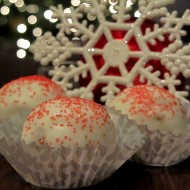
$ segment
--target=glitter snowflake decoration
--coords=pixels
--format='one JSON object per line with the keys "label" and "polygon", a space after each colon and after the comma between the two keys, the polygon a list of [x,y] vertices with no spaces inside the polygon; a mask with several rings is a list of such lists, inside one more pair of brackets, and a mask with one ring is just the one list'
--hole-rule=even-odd
{"label": "glitter snowflake decoration", "polygon": [[[54,14],[54,18],[58,18],[60,21],[57,25],[58,32],[55,37],[49,32],[38,38],[32,45],[30,49],[34,55],[34,59],[41,62],[42,65],[53,64],[53,69],[49,71],[53,80],[63,86],[67,92],[67,96],[77,96],[92,100],[96,94],[95,89],[101,87],[100,101],[107,103],[122,89],[137,83],[146,83],[150,85],[156,85],[164,87],[168,89],[173,93],[180,97],[188,96],[186,91],[179,91],[177,87],[181,84],[180,75],[184,77],[190,77],[190,44],[183,45],[181,37],[187,34],[183,29],[183,25],[190,25],[190,11],[186,10],[182,16],[178,19],[176,10],[170,14],[165,6],[174,2],[170,0],[158,0],[150,1],[146,0],[132,1],[138,4],[138,9],[141,15],[137,19],[132,19],[131,15],[132,5],[127,7],[127,0],[119,0],[114,7],[115,13],[110,16],[107,13],[109,3],[105,0],[94,1],[84,0],[77,8],[71,7],[71,13],[65,13],[62,4],[57,7],[50,7]],[[76,63],[69,66],[65,65],[66,61],[73,55],[80,55],[81,58]],[[76,46],[70,38],[73,30],[76,31],[72,34],[81,40],[81,46]],[[89,22],[87,18],[88,14],[96,18],[95,25]],[[148,20],[156,21],[160,23],[146,24]],[[159,64],[165,71],[156,68],[155,64]],[[158,45],[164,45],[161,49],[157,50]]]}

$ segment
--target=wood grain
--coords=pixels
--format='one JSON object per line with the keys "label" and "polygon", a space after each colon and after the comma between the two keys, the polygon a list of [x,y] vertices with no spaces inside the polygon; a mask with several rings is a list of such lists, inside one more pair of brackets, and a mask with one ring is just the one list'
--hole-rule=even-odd
{"label": "wood grain", "polygon": [[[117,171],[110,177],[101,183],[94,186],[88,187],[82,189],[89,190],[97,190],[101,189],[118,190],[190,190],[190,159],[188,159],[183,162],[177,165],[165,168],[166,167],[154,167],[146,166],[138,164],[131,162],[127,162]],[[35,187],[24,181],[15,171],[2,156],[0,159],[0,190],[9,190],[7,189],[16,190],[45,190],[45,188]]]}

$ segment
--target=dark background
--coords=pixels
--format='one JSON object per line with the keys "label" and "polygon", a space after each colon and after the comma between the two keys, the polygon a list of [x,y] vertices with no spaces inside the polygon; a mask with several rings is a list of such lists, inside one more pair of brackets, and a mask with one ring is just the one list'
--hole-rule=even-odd
{"label": "dark background", "polygon": [[[0,14],[0,87],[7,82],[13,79],[15,79],[21,76],[30,75],[38,73],[38,68],[39,70],[40,65],[34,61],[32,55],[28,52],[26,58],[22,59],[17,58],[16,53],[18,49],[16,42],[18,38],[23,37],[29,38],[31,42],[35,40],[35,37],[31,35],[30,27],[27,33],[23,34],[17,34],[15,27],[16,23],[24,22],[29,14],[25,12],[20,12],[14,7],[13,3],[10,7],[10,15],[6,16]],[[53,24],[44,19],[43,14],[44,10],[47,10],[50,5],[56,5],[62,3],[66,7],[70,6],[71,1],[67,0],[29,0],[24,3],[29,4],[37,4],[39,7],[39,12],[37,13],[38,21],[37,26],[41,26],[44,31],[55,31],[55,24]],[[182,15],[186,8],[190,8],[190,0],[176,0],[175,4],[168,6],[169,10],[178,10],[179,16]],[[184,43],[190,42],[190,27],[186,27],[188,34],[184,39],[183,37]],[[7,0],[0,0],[0,9],[4,5]]]}
{"label": "dark background", "polygon": [[[188,159],[177,165],[166,168],[164,167],[153,167],[136,164],[137,163],[127,162],[116,172],[109,178],[98,185],[82,189],[83,190],[97,190],[101,189],[120,190],[183,190],[190,190],[190,159]],[[11,13],[7,16],[0,15],[0,87],[7,82],[18,77],[23,76],[37,74],[41,68],[39,64],[34,61],[32,55],[28,53],[25,59],[21,59],[17,58],[16,53],[18,49],[16,42],[18,38],[23,37],[16,32],[14,27],[15,23],[25,20],[28,15],[27,13],[20,13],[11,5]],[[6,190],[10,189],[15,190],[35,190],[46,189],[35,187],[25,182],[4,159],[0,156],[0,190]],[[41,9],[38,16],[38,21],[37,25],[41,25],[44,31],[54,30],[55,25],[48,22],[42,17],[43,11],[47,9],[49,5],[63,3],[65,7],[70,5],[70,0],[28,0],[27,3],[36,3]],[[179,16],[182,15],[186,8],[190,8],[190,0],[176,0],[176,3],[168,7],[171,10],[178,10]],[[190,27],[186,27],[188,34],[185,38],[183,38],[184,43],[190,43]],[[29,30],[29,32],[24,35],[33,42],[34,39]],[[0,0],[0,8],[4,5],[3,0]]]}

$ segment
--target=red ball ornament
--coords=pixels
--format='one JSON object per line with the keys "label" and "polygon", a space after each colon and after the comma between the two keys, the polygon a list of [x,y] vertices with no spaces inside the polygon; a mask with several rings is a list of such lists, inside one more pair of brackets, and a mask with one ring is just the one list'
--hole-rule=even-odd
{"label": "red ball ornament", "polygon": [[[161,41],[157,39],[155,39],[156,42],[154,46],[153,44],[147,43],[147,45],[150,50],[150,51],[157,52],[162,52],[163,49],[168,46],[171,42],[169,39],[169,35],[166,34],[164,37],[164,41]],[[152,66],[153,66],[153,68],[152,72],[159,71],[160,71],[160,78],[164,80],[164,76],[165,72],[170,73],[166,68],[165,66],[160,63],[160,60],[149,60],[145,65],[145,67]],[[93,91],[94,96],[94,100],[99,103],[102,103],[99,98],[103,95],[102,90],[102,88],[108,84],[100,84],[96,85]],[[131,51],[140,51],[140,48],[134,36],[128,41],[127,45],[130,50]],[[114,40],[122,40],[126,34],[127,32],[128,31],[120,30],[112,30],[112,35]],[[125,67],[129,73],[138,60],[138,58],[128,57],[130,59],[126,60]],[[99,70],[105,63],[104,59],[102,55],[94,55],[93,58],[97,68]],[[103,35],[97,41],[97,42],[94,47],[95,48],[99,49],[103,49],[108,42],[105,36]],[[148,20],[146,20],[141,26],[141,31],[144,36],[146,28],[150,28],[152,31],[154,26],[155,22]],[[121,74],[118,67],[110,67],[105,74],[106,75],[117,76],[121,76]],[[89,83],[91,81],[91,77],[90,73],[88,73],[86,78],[81,77],[79,81],[79,85],[82,86],[86,87]],[[146,80],[143,82],[140,81],[140,76],[138,76],[133,80],[133,85],[135,85],[146,84]],[[127,87],[123,85],[117,85],[117,87],[118,87],[122,90]],[[184,79],[181,74],[177,77],[182,81],[184,81]],[[132,23],[135,21],[133,20],[129,21],[126,21]],[[183,88],[180,84],[179,89]],[[84,59],[81,60],[85,63]]]}

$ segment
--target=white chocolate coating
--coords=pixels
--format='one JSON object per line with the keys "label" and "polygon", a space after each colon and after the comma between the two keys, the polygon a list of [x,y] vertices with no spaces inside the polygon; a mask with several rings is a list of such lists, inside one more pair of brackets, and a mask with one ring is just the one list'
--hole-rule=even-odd
{"label": "white chocolate coating", "polygon": [[34,75],[35,76],[28,76],[19,78],[8,83],[3,86],[0,90],[0,118],[10,117],[9,116],[18,112],[29,111],[29,112],[36,106],[40,103],[46,100],[60,96],[64,95],[64,92],[62,88],[58,85],[46,77]]}
{"label": "white chocolate coating", "polygon": [[169,91],[157,86],[140,85],[136,86],[130,87],[124,90],[115,97],[112,101],[109,106],[121,111],[122,113],[127,115],[129,119],[135,120],[138,124],[142,125],[146,125],[149,129],[154,130],[160,130],[163,134],[170,132],[176,135],[187,132],[188,126],[188,122],[185,111],[182,105],[178,99],[172,94]]}
{"label": "white chocolate coating", "polygon": [[71,145],[75,145],[80,147],[88,144],[96,146],[101,143],[106,146],[115,141],[115,133],[114,129],[113,124],[106,110],[100,105],[92,101],[80,98],[76,98],[60,97],[62,98],[57,98],[44,102],[36,107],[28,116],[24,125],[21,139],[25,141],[28,144],[34,142],[39,145],[46,143],[53,147],[60,145],[67,147]]}

